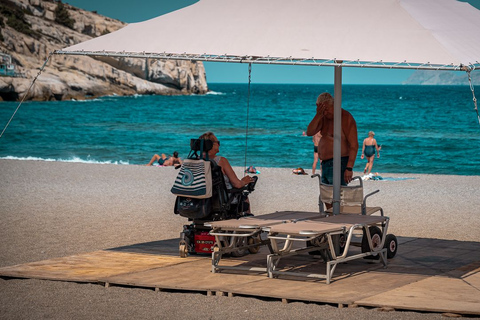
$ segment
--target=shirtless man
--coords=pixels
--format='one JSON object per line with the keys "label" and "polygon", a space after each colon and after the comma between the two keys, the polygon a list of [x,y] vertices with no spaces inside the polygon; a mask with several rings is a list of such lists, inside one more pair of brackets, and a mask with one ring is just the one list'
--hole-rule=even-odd
{"label": "shirtless man", "polygon": [[[333,184],[333,147],[334,123],[333,119],[334,115],[334,101],[332,96],[328,93],[323,93],[318,96],[316,104],[317,105],[316,114],[308,126],[307,131],[307,136],[313,136],[319,131],[322,136],[318,145],[318,153],[321,161],[322,175],[322,182],[328,184]],[[341,160],[341,184],[346,185],[352,180],[353,174],[353,169],[359,147],[358,143],[356,122],[351,114],[342,108]]]}

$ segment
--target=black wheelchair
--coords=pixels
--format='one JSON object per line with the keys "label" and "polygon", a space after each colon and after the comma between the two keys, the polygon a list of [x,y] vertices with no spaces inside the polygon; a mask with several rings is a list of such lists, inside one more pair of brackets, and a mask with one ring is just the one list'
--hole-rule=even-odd
{"label": "black wheelchair", "polygon": [[245,187],[240,189],[227,189],[222,170],[220,166],[212,159],[208,159],[208,152],[213,146],[213,142],[209,140],[191,139],[190,146],[191,150],[187,159],[202,160],[210,162],[212,183],[212,196],[209,198],[201,199],[181,196],[177,196],[174,208],[174,213],[186,218],[190,223],[183,226],[183,230],[180,234],[179,251],[180,257],[185,257],[190,254],[195,254],[202,253],[211,254],[215,245],[215,237],[209,234],[212,229],[204,224],[208,222],[232,219],[236,219],[247,216],[253,216],[249,210],[248,195],[254,191],[258,176],[253,177],[254,181],[250,183]]}

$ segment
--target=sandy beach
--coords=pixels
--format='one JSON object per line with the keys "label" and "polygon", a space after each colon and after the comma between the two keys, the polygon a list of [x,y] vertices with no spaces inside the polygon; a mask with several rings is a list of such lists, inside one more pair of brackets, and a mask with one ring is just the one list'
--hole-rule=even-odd
{"label": "sandy beach", "polygon": [[[0,160],[0,267],[13,265],[145,242],[177,238],[186,219],[173,214],[174,196],[169,192],[177,172],[173,167],[157,167],[33,161]],[[0,319],[44,318],[61,319],[107,319],[130,318],[157,319],[195,319],[199,318],[218,319],[310,319],[316,317],[346,319],[440,319],[442,315],[405,312],[382,312],[372,309],[339,309],[332,306],[295,302],[284,306],[281,302],[242,297],[208,297],[202,294],[174,292],[156,292],[144,289],[113,287],[107,289],[99,285],[35,280],[1,280],[0,281]],[[385,214],[391,218],[389,231],[397,236],[431,238],[467,241],[480,241],[480,176],[429,175],[415,174],[381,174],[388,181],[365,181],[366,192],[380,189],[379,193],[370,198],[368,204],[383,207]],[[253,214],[260,215],[280,210],[318,211],[318,179],[291,174],[291,169],[257,168],[260,172],[256,190],[250,197]],[[239,176],[242,168],[235,168]]]}

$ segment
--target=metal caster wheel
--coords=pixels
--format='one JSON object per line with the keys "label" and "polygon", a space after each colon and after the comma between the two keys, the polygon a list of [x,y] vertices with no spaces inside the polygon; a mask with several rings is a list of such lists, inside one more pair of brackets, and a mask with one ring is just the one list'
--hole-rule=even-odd
{"label": "metal caster wheel", "polygon": [[181,241],[179,245],[179,255],[182,259],[183,258],[187,257],[188,253],[188,251],[186,243],[183,241]]}

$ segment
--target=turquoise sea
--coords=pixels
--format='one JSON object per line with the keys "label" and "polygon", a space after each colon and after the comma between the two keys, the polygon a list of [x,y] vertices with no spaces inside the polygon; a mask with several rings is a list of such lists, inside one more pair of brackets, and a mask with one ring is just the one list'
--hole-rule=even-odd
{"label": "turquoise sea", "polygon": [[[189,140],[209,130],[214,132],[221,142],[220,154],[226,156],[235,167],[247,164],[262,167],[306,168],[310,173],[313,157],[313,145],[310,137],[301,136],[316,110],[315,101],[319,93],[327,91],[333,93],[333,85],[252,84],[249,101],[247,84],[209,84],[210,91],[208,95],[108,97],[86,101],[40,102],[24,102],[0,141],[0,158],[14,159],[126,164],[146,164],[154,153],[170,154],[177,150],[185,158],[189,150]],[[343,85],[342,107],[351,112],[357,122],[360,146],[370,129],[375,132],[378,143],[382,145],[381,159],[375,159],[374,172],[473,175],[480,175],[480,127],[474,110],[470,88],[466,86]],[[2,130],[19,103],[12,102],[0,102],[0,125]],[[354,170],[362,171],[366,160],[360,160],[360,149]],[[248,109],[248,135],[246,135],[247,105]]]}

